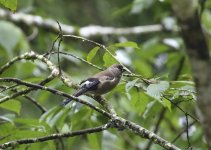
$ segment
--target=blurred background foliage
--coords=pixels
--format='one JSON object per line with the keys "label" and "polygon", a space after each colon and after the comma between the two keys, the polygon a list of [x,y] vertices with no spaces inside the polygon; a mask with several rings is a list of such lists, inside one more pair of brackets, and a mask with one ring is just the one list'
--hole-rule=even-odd
{"label": "blurred background foliage", "polygon": [[[175,139],[180,132],[184,130],[185,126],[185,114],[169,102],[168,99],[172,100],[189,113],[195,115],[196,96],[194,85],[192,81],[191,70],[182,39],[178,31],[177,23],[171,8],[171,0],[105,0],[74,0],[70,1],[66,0],[47,0],[43,1],[37,0],[18,0],[17,7],[17,12],[22,12],[41,16],[44,18],[51,18],[60,22],[74,26],[78,28],[90,25],[96,25],[118,27],[130,27],[143,25],[162,24],[166,29],[162,31],[148,34],[116,36],[117,35],[93,36],[91,39],[107,46],[109,50],[115,53],[118,60],[131,69],[134,73],[139,74],[146,78],[160,81],[153,84],[147,85],[142,82],[138,79],[133,77],[122,77],[128,82],[122,81],[117,88],[105,96],[114,107],[118,114],[127,119],[135,122],[152,131],[159,125],[158,135],[171,142]],[[78,105],[77,108],[70,107],[58,112],[55,106],[61,103],[63,98],[50,94],[50,93],[37,90],[27,94],[49,110],[44,113],[32,103],[23,97],[18,97],[0,105],[0,143],[17,139],[42,136],[57,132],[64,132],[77,130],[96,126],[106,122],[105,118],[94,111],[82,105]],[[44,29],[26,25],[22,23],[16,24],[7,20],[0,20],[0,66],[4,65],[14,57],[25,52],[33,50],[37,53],[42,54],[50,50],[57,35]],[[68,138],[61,139],[66,149],[95,149],[112,150],[135,149],[146,149],[147,145],[150,141],[141,138],[127,131],[108,130],[103,132],[80,137]],[[106,67],[112,62],[112,58],[108,56],[104,49],[98,48],[92,43],[72,38],[68,38],[62,42],[61,49],[82,58],[86,59],[99,66]],[[20,61],[12,66],[0,76],[3,77],[16,77],[27,81],[36,82],[47,77],[49,72],[45,64],[38,61]],[[95,68],[69,56],[65,56],[61,55],[61,68],[77,83],[92,74],[98,72]],[[189,130],[191,146],[195,149],[206,149],[206,145],[203,137],[201,126],[196,122]],[[62,149],[61,140],[45,142],[15,147],[15,149]],[[211,1],[207,1],[202,16],[202,23],[207,32],[207,36],[210,36],[211,30]],[[50,87],[64,91],[71,94],[74,90],[65,86],[59,79],[56,79],[46,85]],[[186,137],[186,131],[173,143],[185,150],[188,145]],[[38,34],[33,39],[29,38],[34,29],[38,30]],[[152,144],[150,149],[154,150],[161,149],[158,145]],[[51,60],[57,65],[57,60],[56,56],[52,56]],[[82,95],[82,98],[98,105],[97,103]],[[2,97],[13,92],[0,92]],[[195,120],[189,118],[190,123]],[[20,87],[17,89],[23,89],[26,87]]]}

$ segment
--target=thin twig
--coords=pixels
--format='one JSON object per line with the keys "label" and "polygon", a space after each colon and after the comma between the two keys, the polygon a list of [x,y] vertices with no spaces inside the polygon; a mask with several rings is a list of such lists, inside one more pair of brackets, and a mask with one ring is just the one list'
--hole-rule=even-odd
{"label": "thin twig", "polygon": [[59,22],[57,21],[56,21],[59,27],[59,32],[60,30],[59,35],[60,37],[57,49],[57,58],[58,62],[59,74],[61,74],[62,70],[61,72],[60,59],[60,55],[59,57],[60,51],[60,45],[63,40],[63,33]]}
{"label": "thin twig", "polygon": [[[48,110],[36,101],[36,100],[29,96],[25,95],[22,97],[24,97],[28,100],[32,102],[34,105],[35,103],[35,107],[36,105],[42,112],[43,113],[44,113]],[[13,89],[10,88],[13,87],[19,86],[17,83],[16,86],[6,87],[4,87],[4,91],[9,89],[12,89],[10,90],[16,93],[20,92],[16,89],[11,88]],[[46,80],[43,80],[43,82],[45,81],[46,83]],[[0,93],[3,92],[3,91],[0,91]],[[42,84],[44,85],[45,83]]]}
{"label": "thin twig", "polygon": [[188,114],[186,112],[185,116],[186,120],[186,130],[187,128],[186,133],[188,144],[188,148],[191,148],[192,150],[189,136],[189,127]]}
{"label": "thin twig", "polygon": [[171,143],[175,143],[180,136],[185,132],[187,133],[186,130],[188,129],[196,123],[196,121],[194,121],[188,125],[188,128],[186,127],[172,140]]}
{"label": "thin twig", "polygon": [[[24,95],[28,93],[33,90],[36,90],[34,88],[30,87],[24,90],[18,91],[15,93],[9,96],[6,96],[0,99],[0,103],[2,103],[10,99],[12,99],[19,96]],[[55,78],[56,77],[52,74],[50,75],[45,79],[38,84],[40,85],[44,85]]]}
{"label": "thin twig", "polygon": [[46,112],[47,110],[44,106],[40,105],[35,99],[27,95],[26,95],[23,97],[30,101],[39,108],[42,112],[42,114]]}
{"label": "thin twig", "polygon": [[105,50],[112,58],[114,58],[117,62],[123,66],[124,66],[124,69],[131,74],[133,74],[126,66],[117,60],[115,56],[111,53],[109,49],[107,49],[105,45],[98,43],[94,41],[80,36],[72,35],[63,35],[63,37],[70,37],[82,40],[82,41],[86,41],[94,44]]}
{"label": "thin twig", "polygon": [[50,59],[51,55],[51,53],[52,53],[55,46],[56,41],[60,38],[59,34],[53,42],[51,48],[47,53],[43,54],[44,57],[49,56],[46,58]]}
{"label": "thin twig", "polygon": [[192,115],[186,112],[179,106],[174,102],[167,97],[163,95],[162,97],[166,99],[170,102],[181,111],[185,114],[186,114],[196,121],[199,122],[199,119]]}
{"label": "thin twig", "polygon": [[[90,62],[86,61],[86,60],[75,55],[64,51],[60,51],[59,53],[65,55],[70,56],[79,60],[97,69],[103,71],[101,70],[105,70],[100,67]],[[51,54],[57,54],[57,52],[51,52]]]}

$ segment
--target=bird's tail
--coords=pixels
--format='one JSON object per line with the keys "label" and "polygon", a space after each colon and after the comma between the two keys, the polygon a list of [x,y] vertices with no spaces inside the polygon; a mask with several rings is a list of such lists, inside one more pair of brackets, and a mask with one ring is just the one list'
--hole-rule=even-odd
{"label": "bird's tail", "polygon": [[[87,88],[82,88],[80,89],[73,94],[73,96],[77,97],[85,93],[86,91],[87,93]],[[63,107],[64,106],[68,104],[68,103],[72,101],[72,100],[68,98],[66,99],[62,102]]]}
{"label": "bird's tail", "polygon": [[71,99],[67,98],[68,99],[63,100],[62,105],[63,106],[67,105],[70,101],[71,103]]}

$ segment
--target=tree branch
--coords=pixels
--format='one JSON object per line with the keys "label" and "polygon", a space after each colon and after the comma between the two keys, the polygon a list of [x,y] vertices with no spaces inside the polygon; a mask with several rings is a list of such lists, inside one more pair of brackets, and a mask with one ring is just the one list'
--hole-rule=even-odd
{"label": "tree branch", "polygon": [[[122,28],[109,27],[105,27],[94,25],[92,25],[84,27],[79,28],[74,26],[70,26],[65,24],[61,24],[61,27],[64,34],[70,34],[79,35],[85,37],[99,36],[108,35],[125,35],[138,34],[136,35],[142,34],[158,32],[160,32],[164,30],[162,25],[160,24],[151,25],[143,26],[128,27]],[[31,15],[22,13],[12,13],[3,9],[0,9],[0,19],[10,20],[11,21],[17,23],[23,23],[29,26],[38,26],[36,27],[47,29],[53,32],[58,33],[60,32],[57,23],[52,19],[45,19],[40,16]]]}
{"label": "tree branch", "polygon": [[[0,99],[0,103],[2,103],[8,100],[19,96],[24,95],[28,93],[33,90],[36,90],[32,87],[26,89],[25,90],[17,91],[13,94],[9,96],[6,96]],[[55,78],[54,74],[49,75],[46,79],[45,79],[40,82],[39,85],[44,85]]]}
{"label": "tree branch", "polygon": [[167,141],[160,137],[154,133],[138,125],[137,124],[122,118],[117,116],[114,117],[115,121],[117,121],[117,125],[122,126],[127,129],[128,129],[134,133],[140,136],[140,137],[152,140],[154,144],[157,144],[164,148],[168,150],[180,150],[179,148]]}
{"label": "tree branch", "polygon": [[[111,115],[105,111],[95,106],[90,103],[80,99],[71,95],[69,95],[61,91],[57,90],[47,87],[37,84],[23,81],[19,79],[13,78],[0,78],[0,82],[12,82],[22,85],[24,85],[31,88],[35,89],[39,89],[43,90],[48,91],[56,95],[58,95],[62,96],[66,98],[71,98],[69,99],[75,100],[75,101],[88,106],[93,109],[106,116],[107,117],[111,117]],[[4,99],[2,100],[0,100],[0,103],[4,102],[6,100]],[[6,98],[8,97],[7,95]]]}
{"label": "tree branch", "polygon": [[12,141],[5,143],[1,144],[0,147],[1,149],[5,149],[9,147],[13,147],[18,145],[25,144],[33,143],[42,142],[50,140],[62,138],[67,137],[72,137],[80,135],[84,135],[93,133],[100,132],[109,128],[110,128],[110,125],[108,124],[106,124],[98,127],[85,129],[83,130],[81,130],[70,132],[59,134],[53,134],[46,136],[35,138],[19,139],[21,140]]}

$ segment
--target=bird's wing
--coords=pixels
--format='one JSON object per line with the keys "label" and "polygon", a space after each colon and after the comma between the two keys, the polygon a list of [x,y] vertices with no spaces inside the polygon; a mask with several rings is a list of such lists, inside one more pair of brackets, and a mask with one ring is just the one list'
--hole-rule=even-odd
{"label": "bird's wing", "polygon": [[[96,78],[89,78],[81,82],[81,86],[80,87],[73,95],[76,97],[77,97],[87,92],[87,91],[91,91],[96,89],[98,84],[101,82]],[[72,99],[65,99],[62,104],[64,106],[68,104],[71,100]]]}
{"label": "bird's wing", "polygon": [[98,78],[89,78],[81,82],[80,90],[81,89],[86,89],[86,91],[91,91],[97,89],[97,86],[100,82]]}

